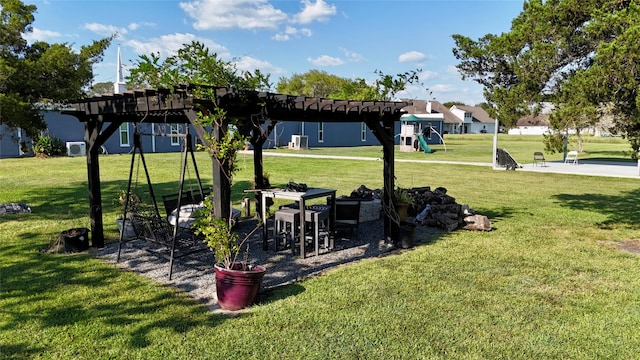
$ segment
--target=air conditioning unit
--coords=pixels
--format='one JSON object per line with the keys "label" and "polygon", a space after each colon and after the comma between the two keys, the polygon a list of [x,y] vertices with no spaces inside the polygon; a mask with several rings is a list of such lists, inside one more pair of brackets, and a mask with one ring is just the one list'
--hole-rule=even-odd
{"label": "air conditioning unit", "polygon": [[305,135],[292,135],[291,140],[291,148],[299,150],[300,149],[308,149],[308,137]]}
{"label": "air conditioning unit", "polygon": [[66,144],[67,152],[68,156],[82,156],[86,155],[86,146],[85,142],[66,142]]}

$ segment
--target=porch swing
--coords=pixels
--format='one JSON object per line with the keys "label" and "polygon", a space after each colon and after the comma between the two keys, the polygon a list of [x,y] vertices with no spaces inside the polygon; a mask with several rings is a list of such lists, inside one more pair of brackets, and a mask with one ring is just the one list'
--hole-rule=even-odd
{"label": "porch swing", "polygon": [[[151,208],[145,212],[139,211],[131,211],[130,196],[126,196],[124,203],[123,224],[120,234],[117,261],[120,261],[123,243],[129,241],[143,239],[160,246],[156,249],[145,246],[145,250],[169,257],[169,280],[171,280],[174,260],[178,258],[208,249],[201,237],[197,235],[191,230],[188,219],[199,203],[212,191],[211,187],[203,188],[196,163],[193,147],[188,125],[184,134],[151,134],[155,136],[164,136],[179,137],[181,144],[181,166],[178,193],[162,196],[163,205],[166,216],[161,216],[144,155],[141,138],[143,134],[139,131],[138,126],[134,124],[133,147],[127,190],[127,194],[132,194],[134,190],[138,191],[138,178],[141,163],[145,174],[148,190],[148,196],[151,203]],[[185,176],[188,171],[188,160],[190,156],[196,179],[197,189],[190,188],[185,190]],[[131,240],[125,240],[123,235],[126,223],[132,223],[138,237]]]}

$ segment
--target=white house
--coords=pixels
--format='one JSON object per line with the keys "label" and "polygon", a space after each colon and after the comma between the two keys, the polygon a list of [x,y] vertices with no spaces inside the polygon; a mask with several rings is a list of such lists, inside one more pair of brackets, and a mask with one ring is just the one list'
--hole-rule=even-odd
{"label": "white house", "polygon": [[548,114],[539,114],[535,116],[533,114],[519,119],[516,123],[515,127],[508,130],[508,135],[540,135],[549,133],[550,129],[549,128]]}
{"label": "white house", "polygon": [[491,118],[485,110],[478,106],[455,105],[449,110],[460,120],[459,125],[460,133],[495,133],[495,120]]}

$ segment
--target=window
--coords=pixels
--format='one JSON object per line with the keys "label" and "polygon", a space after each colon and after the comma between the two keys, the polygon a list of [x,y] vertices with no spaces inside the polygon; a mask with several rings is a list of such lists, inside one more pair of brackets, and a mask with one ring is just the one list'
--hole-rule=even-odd
{"label": "window", "polygon": [[431,138],[431,133],[432,125],[429,121],[426,126],[425,132],[426,132],[427,139],[430,140]]}
{"label": "window", "polygon": [[129,124],[125,122],[125,123],[121,124],[119,131],[120,133],[120,146],[122,147],[126,147],[130,146]]}
{"label": "window", "polygon": [[180,138],[177,136],[173,136],[179,134],[179,125],[177,124],[172,124],[170,125],[171,133],[171,144],[172,146],[176,146],[180,145]]}
{"label": "window", "polygon": [[318,142],[323,142],[324,140],[324,129],[323,122],[319,122],[318,125]]}
{"label": "window", "polygon": [[361,125],[361,141],[364,142],[366,141],[367,127],[366,123],[362,122]]}

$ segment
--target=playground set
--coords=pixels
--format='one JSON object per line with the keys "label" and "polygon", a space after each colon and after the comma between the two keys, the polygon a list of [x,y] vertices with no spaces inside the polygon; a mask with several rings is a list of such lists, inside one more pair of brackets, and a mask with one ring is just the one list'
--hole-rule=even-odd
{"label": "playground set", "polygon": [[428,139],[430,139],[432,134],[438,136],[442,144],[445,145],[445,152],[446,150],[446,146],[442,136],[430,123],[426,123],[419,121],[402,121],[400,134],[400,151],[404,152],[423,151],[426,153],[432,153],[432,149],[428,145]]}

